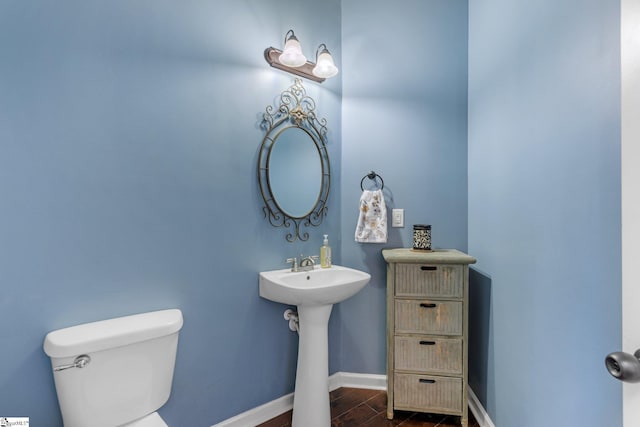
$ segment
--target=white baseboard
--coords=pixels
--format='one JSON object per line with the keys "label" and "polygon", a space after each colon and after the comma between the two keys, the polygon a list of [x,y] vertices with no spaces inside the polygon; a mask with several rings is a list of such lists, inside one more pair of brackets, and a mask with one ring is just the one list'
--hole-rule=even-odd
{"label": "white baseboard", "polygon": [[242,413],[212,426],[213,427],[239,427],[256,426],[292,409],[293,407],[293,392],[282,397]]}
{"label": "white baseboard", "polygon": [[329,386],[330,392],[341,387],[346,387],[367,389],[380,390],[386,390],[387,386],[386,375],[364,374],[355,373],[337,372],[329,377]]}
{"label": "white baseboard", "polygon": [[494,423],[493,423],[488,414],[473,391],[469,386],[468,389],[468,402],[469,408],[478,422],[481,427],[495,427]]}
{"label": "white baseboard", "polygon": [[[240,427],[255,426],[265,422],[293,408],[293,392],[282,397],[242,413],[212,426],[213,427]],[[341,387],[346,387],[381,390],[386,390],[386,375],[365,374],[338,372],[329,377],[329,390],[332,391]],[[485,410],[471,389],[468,387],[469,403],[469,408],[473,413],[481,427],[495,427]]]}

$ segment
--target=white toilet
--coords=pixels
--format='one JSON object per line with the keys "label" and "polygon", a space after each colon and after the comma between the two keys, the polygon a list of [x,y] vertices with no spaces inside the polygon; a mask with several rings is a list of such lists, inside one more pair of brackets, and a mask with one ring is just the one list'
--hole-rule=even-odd
{"label": "white toilet", "polygon": [[176,308],[95,322],[53,331],[47,334],[44,343],[44,351],[51,359],[57,395],[65,427],[169,427],[155,411],[167,403],[171,390],[179,333],[183,323],[182,312]]}

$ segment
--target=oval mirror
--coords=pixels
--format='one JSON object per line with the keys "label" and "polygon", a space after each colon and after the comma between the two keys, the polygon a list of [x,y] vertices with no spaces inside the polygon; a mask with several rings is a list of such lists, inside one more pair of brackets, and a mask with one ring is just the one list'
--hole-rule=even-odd
{"label": "oval mirror", "polygon": [[258,178],[261,194],[264,201],[264,213],[273,227],[294,228],[285,236],[290,243],[298,239],[305,241],[309,239],[309,233],[300,228],[321,225],[327,210],[326,204],[330,186],[330,173],[329,158],[325,142],[327,128],[325,119],[318,120],[315,111],[315,101],[307,95],[300,79],[296,79],[292,86],[280,94],[280,105],[267,107],[262,123],[267,132],[259,149],[258,170]]}
{"label": "oval mirror", "polygon": [[275,138],[268,160],[268,172],[267,176],[272,194],[275,202],[283,213],[293,218],[303,218],[313,210],[320,196],[322,180],[322,166],[320,154],[311,136],[302,128],[292,126],[282,130]]}

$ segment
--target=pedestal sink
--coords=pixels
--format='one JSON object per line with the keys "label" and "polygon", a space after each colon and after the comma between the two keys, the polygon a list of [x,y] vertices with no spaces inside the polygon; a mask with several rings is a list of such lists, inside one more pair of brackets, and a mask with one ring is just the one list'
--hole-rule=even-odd
{"label": "pedestal sink", "polygon": [[297,306],[299,323],[299,343],[293,414],[292,427],[329,427],[331,424],[328,377],[328,323],[333,304],[343,301],[360,291],[370,280],[370,274],[357,270],[340,266],[334,266],[330,268],[318,268],[308,271],[292,272],[288,269],[260,272],[259,277],[260,296],[273,301]]}

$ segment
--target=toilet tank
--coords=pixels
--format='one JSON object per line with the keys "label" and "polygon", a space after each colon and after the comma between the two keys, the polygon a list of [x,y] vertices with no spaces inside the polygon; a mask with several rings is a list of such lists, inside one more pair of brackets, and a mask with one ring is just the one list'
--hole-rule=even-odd
{"label": "toilet tank", "polygon": [[[113,427],[131,422],[159,409],[169,398],[173,376],[179,332],[183,323],[182,312],[176,308],[89,323],[49,332],[44,340],[44,351],[51,359],[56,390],[65,427]],[[88,355],[90,360],[85,366],[56,370],[74,364],[74,360],[81,355]]]}

